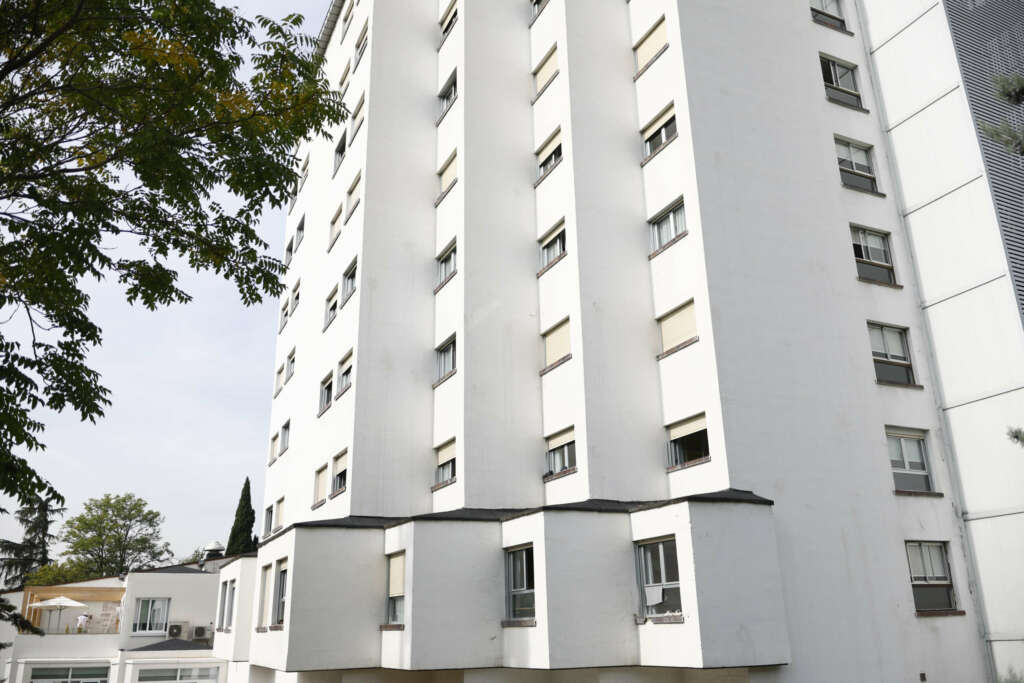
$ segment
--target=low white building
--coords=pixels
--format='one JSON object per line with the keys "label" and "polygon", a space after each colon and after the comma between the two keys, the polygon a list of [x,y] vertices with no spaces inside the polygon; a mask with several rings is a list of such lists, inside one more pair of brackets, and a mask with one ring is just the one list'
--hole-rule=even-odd
{"label": "low white building", "polygon": [[[0,642],[11,642],[11,647],[0,651],[4,683],[152,683],[170,681],[224,683],[226,672],[223,662],[212,655],[212,633],[220,559],[207,562],[202,569],[194,563],[131,572],[126,575],[52,586],[29,586],[3,595],[46,634],[42,636],[16,632],[6,623],[0,629]],[[85,607],[39,608],[34,605],[62,597]]]}

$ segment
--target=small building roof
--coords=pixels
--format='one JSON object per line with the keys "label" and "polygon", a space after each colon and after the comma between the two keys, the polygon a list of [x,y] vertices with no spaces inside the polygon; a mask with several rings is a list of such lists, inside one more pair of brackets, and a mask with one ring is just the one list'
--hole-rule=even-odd
{"label": "small building roof", "polygon": [[169,651],[208,650],[212,649],[211,645],[201,642],[173,638],[128,650],[134,652]]}

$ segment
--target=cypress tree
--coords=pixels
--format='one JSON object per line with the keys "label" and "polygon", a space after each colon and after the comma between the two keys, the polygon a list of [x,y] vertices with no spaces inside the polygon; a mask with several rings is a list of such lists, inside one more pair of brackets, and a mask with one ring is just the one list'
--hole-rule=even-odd
{"label": "cypress tree", "polygon": [[225,554],[230,556],[257,550],[257,538],[253,533],[255,522],[255,513],[251,502],[250,481],[246,476],[241,492],[235,515],[234,522],[230,532]]}

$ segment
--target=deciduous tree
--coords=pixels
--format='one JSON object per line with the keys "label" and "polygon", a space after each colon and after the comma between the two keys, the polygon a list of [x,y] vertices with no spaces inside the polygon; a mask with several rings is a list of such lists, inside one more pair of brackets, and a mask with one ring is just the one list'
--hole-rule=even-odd
{"label": "deciduous tree", "polygon": [[105,494],[102,498],[87,500],[83,512],[67,520],[60,540],[68,546],[63,553],[74,564],[83,568],[90,578],[119,575],[135,570],[157,566],[173,558],[168,542],[162,541],[161,528],[164,518],[158,511],[150,509],[146,501],[128,492],[122,495]]}

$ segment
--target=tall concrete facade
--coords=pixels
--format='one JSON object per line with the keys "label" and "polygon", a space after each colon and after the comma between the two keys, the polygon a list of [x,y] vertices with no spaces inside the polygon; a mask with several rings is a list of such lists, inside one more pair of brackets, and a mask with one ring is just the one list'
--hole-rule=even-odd
{"label": "tall concrete facade", "polygon": [[1024,669],[1024,452],[1006,438],[1006,428],[1024,423],[1024,334],[1020,311],[1019,162],[979,135],[979,123],[1015,114],[986,89],[991,76],[1022,65],[1022,5],[1005,0],[537,0],[333,0],[319,37],[328,73],[353,115],[344,126],[298,150],[303,179],[287,218],[287,296],[282,300],[260,551],[221,569],[238,596],[214,641],[215,656],[228,660],[228,683],[287,681],[673,681],[718,682],[993,681]]}

